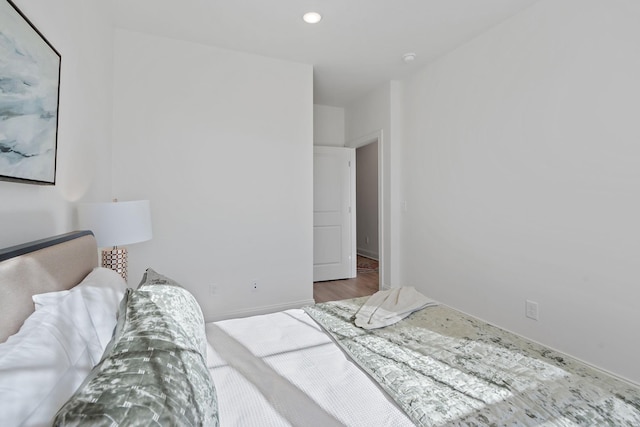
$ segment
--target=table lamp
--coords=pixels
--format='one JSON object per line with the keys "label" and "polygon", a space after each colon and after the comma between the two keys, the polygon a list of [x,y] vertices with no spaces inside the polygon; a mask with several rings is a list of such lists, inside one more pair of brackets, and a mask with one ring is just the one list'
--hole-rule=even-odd
{"label": "table lamp", "polygon": [[127,249],[120,246],[146,241],[152,239],[152,233],[150,211],[150,205],[149,200],[118,202],[116,198],[115,202],[100,203],[82,203],[78,205],[79,224],[81,228],[93,230],[98,247],[104,248],[102,252],[102,266],[115,270],[127,281]]}

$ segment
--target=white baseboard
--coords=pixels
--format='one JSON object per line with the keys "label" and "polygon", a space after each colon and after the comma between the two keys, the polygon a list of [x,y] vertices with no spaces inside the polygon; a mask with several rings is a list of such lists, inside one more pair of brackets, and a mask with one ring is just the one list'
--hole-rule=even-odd
{"label": "white baseboard", "polygon": [[370,251],[366,249],[363,249],[357,248],[357,254],[362,256],[376,260],[379,260],[379,256],[377,252]]}
{"label": "white baseboard", "polygon": [[284,310],[297,308],[301,308],[301,307],[315,304],[314,299],[307,300],[295,301],[287,303],[264,306],[248,309],[238,310],[222,313],[218,315],[205,318],[205,322],[211,322],[235,318],[247,317],[257,315],[267,314]]}

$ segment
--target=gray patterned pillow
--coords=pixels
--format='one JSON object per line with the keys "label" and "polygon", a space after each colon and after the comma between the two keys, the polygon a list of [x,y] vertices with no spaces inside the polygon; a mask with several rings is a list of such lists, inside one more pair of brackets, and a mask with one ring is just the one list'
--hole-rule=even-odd
{"label": "gray patterned pillow", "polygon": [[194,296],[175,281],[149,268],[144,274],[137,291],[147,293],[154,303],[158,305],[162,310],[170,315],[184,328],[187,336],[192,338],[206,361],[207,357],[207,343],[204,319],[202,312]]}
{"label": "gray patterned pillow", "polygon": [[168,277],[158,273],[154,269],[148,268],[143,275],[142,279],[138,286],[138,290],[139,289],[144,286],[155,285],[168,285],[172,286],[181,287],[179,283]]}
{"label": "gray patterned pillow", "polygon": [[100,363],[96,366],[80,388],[59,411],[54,422],[54,426],[212,426],[218,426],[217,399],[213,383],[198,344],[186,327],[175,319],[161,304],[156,303],[155,290],[168,295],[162,300],[169,301],[167,288],[172,288],[182,297],[184,289],[173,286],[161,286],[137,291],[128,289],[122,301],[116,331]]}

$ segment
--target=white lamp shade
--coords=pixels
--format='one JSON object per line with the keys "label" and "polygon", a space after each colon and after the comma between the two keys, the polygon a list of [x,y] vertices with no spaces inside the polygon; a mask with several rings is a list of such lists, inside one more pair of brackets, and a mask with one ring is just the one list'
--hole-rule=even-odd
{"label": "white lamp shade", "polygon": [[125,245],[146,241],[152,239],[152,232],[150,210],[150,204],[148,200],[138,201],[99,203],[82,203],[78,206],[79,224],[81,228],[92,230],[96,238],[98,247],[103,247]]}

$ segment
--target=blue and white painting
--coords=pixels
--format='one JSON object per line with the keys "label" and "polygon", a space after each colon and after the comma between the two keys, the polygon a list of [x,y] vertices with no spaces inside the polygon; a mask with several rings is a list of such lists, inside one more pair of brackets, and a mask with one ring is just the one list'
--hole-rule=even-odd
{"label": "blue and white painting", "polygon": [[0,179],[48,184],[55,184],[58,107],[60,64],[61,57],[8,0],[0,0]]}

